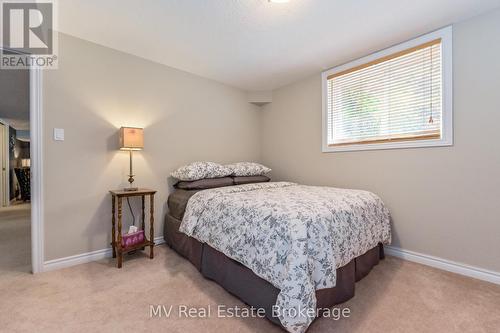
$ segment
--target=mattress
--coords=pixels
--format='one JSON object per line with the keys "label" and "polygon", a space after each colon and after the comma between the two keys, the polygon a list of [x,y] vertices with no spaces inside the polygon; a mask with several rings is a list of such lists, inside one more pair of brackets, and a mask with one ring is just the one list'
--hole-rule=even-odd
{"label": "mattress", "polygon": [[186,209],[187,204],[190,198],[196,193],[201,190],[189,190],[177,189],[169,195],[167,202],[169,213],[171,216],[179,220],[182,220]]}

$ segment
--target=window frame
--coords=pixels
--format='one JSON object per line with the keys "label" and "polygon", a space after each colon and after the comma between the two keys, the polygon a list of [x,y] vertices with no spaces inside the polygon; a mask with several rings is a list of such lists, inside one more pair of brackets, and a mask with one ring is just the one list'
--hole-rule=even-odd
{"label": "window frame", "polygon": [[[374,53],[342,65],[330,69],[321,73],[322,87],[322,152],[337,152],[392,149],[411,148],[453,146],[453,100],[452,55],[452,25],[438,30]],[[328,77],[377,60],[432,41],[437,39],[441,39],[442,65],[442,93],[441,138],[435,139],[425,139],[404,141],[368,143],[353,143],[346,145],[328,145]]]}

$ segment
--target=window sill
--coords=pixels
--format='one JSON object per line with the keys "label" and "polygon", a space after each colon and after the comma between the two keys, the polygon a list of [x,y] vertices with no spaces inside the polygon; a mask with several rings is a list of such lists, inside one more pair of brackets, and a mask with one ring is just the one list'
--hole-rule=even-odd
{"label": "window sill", "polygon": [[324,144],[322,148],[322,153],[339,152],[348,152],[357,151],[378,150],[397,149],[412,148],[423,148],[436,147],[453,146],[453,139],[438,139],[436,140],[421,140],[411,141],[391,142],[385,143],[363,144],[356,144],[341,146],[331,146]]}

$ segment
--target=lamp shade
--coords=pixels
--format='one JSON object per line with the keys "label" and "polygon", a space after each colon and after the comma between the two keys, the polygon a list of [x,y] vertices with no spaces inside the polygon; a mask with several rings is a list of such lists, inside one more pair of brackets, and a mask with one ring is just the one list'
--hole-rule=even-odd
{"label": "lamp shade", "polygon": [[144,128],[122,127],[120,129],[120,150],[142,150],[144,146],[143,129]]}
{"label": "lamp shade", "polygon": [[26,159],[21,159],[21,166],[24,167],[30,167],[30,159],[28,158]]}

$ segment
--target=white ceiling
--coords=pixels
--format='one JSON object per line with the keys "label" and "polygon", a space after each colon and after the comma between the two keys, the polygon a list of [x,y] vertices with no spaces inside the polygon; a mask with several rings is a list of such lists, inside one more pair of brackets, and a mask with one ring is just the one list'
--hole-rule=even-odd
{"label": "white ceiling", "polygon": [[59,2],[59,30],[65,33],[199,75],[247,90],[269,90],[283,86],[301,78],[444,26],[479,14],[500,6],[500,0],[293,0],[285,4],[270,3],[266,0],[105,0],[63,0]]}

